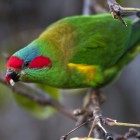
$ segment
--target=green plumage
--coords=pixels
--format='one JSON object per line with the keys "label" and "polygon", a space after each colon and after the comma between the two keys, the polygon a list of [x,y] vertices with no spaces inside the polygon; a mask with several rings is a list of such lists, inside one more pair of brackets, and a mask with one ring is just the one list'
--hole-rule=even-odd
{"label": "green plumage", "polygon": [[52,63],[52,67],[50,68],[32,69],[28,68],[24,69],[25,74],[20,76],[20,81],[30,82],[34,82],[43,83],[52,86],[62,88],[68,88],[91,87],[97,88],[108,84],[119,74],[123,67],[131,61],[137,54],[140,50],[140,46],[138,46],[140,39],[140,25],[139,21],[136,23],[132,23],[132,20],[126,19],[128,26],[129,27],[125,27],[120,21],[114,19],[108,14],[100,14],[102,15],[90,16],[76,16],[65,18],[55,23],[50,26],[34,41],[26,47],[13,54],[23,60],[25,59],[20,56],[28,56],[32,55],[31,51],[36,51],[36,49],[29,49],[32,48],[37,48],[40,55],[44,56],[49,57]]}

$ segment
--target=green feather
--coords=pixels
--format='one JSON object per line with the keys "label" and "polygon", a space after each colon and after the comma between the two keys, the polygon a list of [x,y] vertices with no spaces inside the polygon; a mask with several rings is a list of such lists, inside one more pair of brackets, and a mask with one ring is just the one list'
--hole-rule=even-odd
{"label": "green feather", "polygon": [[[133,21],[129,19],[125,19],[128,26],[126,27],[119,21],[114,19],[108,14],[100,14],[102,15],[88,16],[74,16],[62,19],[48,27],[34,42],[40,53],[40,55],[46,56],[50,58],[52,62],[52,67],[47,69],[48,68],[36,69],[24,69],[25,75],[21,76],[20,79],[21,81],[42,83],[51,86],[62,88],[70,88],[89,87],[93,87],[95,88],[104,86],[111,82],[121,71],[123,67],[127,64],[138,54],[140,50],[138,44],[140,40],[140,21],[133,23]],[[25,54],[30,56],[30,53],[26,51],[20,51]],[[30,47],[30,44],[27,46]]]}

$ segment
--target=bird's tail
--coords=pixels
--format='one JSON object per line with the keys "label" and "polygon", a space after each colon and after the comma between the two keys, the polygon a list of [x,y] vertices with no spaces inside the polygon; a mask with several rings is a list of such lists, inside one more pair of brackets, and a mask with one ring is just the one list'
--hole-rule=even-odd
{"label": "bird's tail", "polygon": [[[140,43],[140,17],[135,21],[133,23],[132,28],[132,32],[130,38],[129,46],[131,46],[128,48],[131,48],[135,46],[135,44],[136,44]],[[139,13],[136,15],[140,15],[140,11]]]}
{"label": "bird's tail", "polygon": [[127,51],[126,52],[120,59],[120,61],[118,61],[118,65],[120,69],[122,68],[135,58],[140,52],[140,15],[139,18],[132,23],[133,24],[132,26],[132,30],[129,42],[129,46]]}

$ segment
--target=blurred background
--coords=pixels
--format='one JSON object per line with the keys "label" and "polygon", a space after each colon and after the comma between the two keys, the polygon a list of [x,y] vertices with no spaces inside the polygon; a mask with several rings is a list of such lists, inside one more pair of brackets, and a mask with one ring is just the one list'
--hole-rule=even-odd
{"label": "blurred background", "polygon": [[[5,71],[6,61],[5,56],[13,54],[17,50],[27,45],[31,41],[37,37],[48,25],[64,17],[69,16],[83,14],[87,14],[90,12],[83,6],[89,2],[89,0],[38,0],[0,0],[0,73],[3,73]],[[75,122],[66,117],[59,113],[57,113],[53,116],[47,119],[39,119],[35,117],[28,111],[24,109],[18,105],[14,98],[11,90],[4,85],[0,84],[0,140],[59,140],[60,137],[70,130],[75,126]],[[103,90],[103,94],[107,97],[107,101],[102,106],[104,116],[106,116],[117,120],[123,122],[140,123],[140,112],[139,108],[140,104],[140,65],[139,61],[140,59],[140,55],[138,55],[133,62],[126,67],[121,75],[118,80],[111,85],[107,87]],[[76,108],[81,107],[82,103],[82,99],[84,95],[74,94],[63,94],[63,104],[70,108]],[[122,6],[140,7],[140,0],[119,0]],[[123,134],[129,128],[117,127],[112,127],[107,130],[117,133]],[[88,131],[84,128],[82,128],[75,132],[72,136],[78,136],[82,137],[87,135]],[[101,8],[96,8],[99,6],[94,3],[90,7],[91,12],[95,14],[98,12],[104,12],[105,10]],[[104,0],[97,0],[105,9],[107,6]],[[71,92],[69,91],[61,91],[64,92]]]}

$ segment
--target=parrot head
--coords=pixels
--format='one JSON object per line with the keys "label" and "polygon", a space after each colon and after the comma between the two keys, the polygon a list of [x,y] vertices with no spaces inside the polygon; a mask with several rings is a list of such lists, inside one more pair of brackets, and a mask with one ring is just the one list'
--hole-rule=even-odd
{"label": "parrot head", "polygon": [[46,69],[50,69],[51,67],[51,61],[49,57],[43,56],[41,52],[40,53],[39,48],[36,43],[31,43],[26,47],[18,51],[10,57],[8,61],[7,62],[7,69],[5,78],[7,83],[12,85],[12,86],[18,81],[33,82],[37,82],[39,81],[36,81],[40,79],[36,78],[38,74],[43,80],[43,77],[41,77],[41,72],[45,70],[46,72]]}

